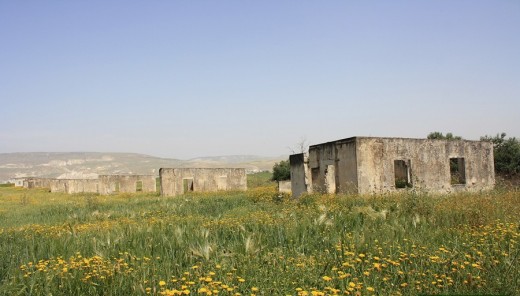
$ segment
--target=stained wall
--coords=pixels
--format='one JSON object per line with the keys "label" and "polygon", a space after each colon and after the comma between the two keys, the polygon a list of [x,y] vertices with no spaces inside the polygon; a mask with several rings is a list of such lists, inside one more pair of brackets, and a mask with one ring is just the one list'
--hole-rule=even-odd
{"label": "stained wall", "polygon": [[247,179],[245,169],[241,168],[161,168],[159,172],[161,185],[161,196],[174,196],[186,193],[191,191],[195,192],[199,192],[235,190],[247,190]]}
{"label": "stained wall", "polygon": [[[428,192],[447,193],[459,191],[475,191],[493,189],[495,182],[493,148],[492,143],[479,141],[393,138],[354,137],[341,140],[310,146],[309,151],[308,164],[311,174],[303,174],[303,161],[298,154],[291,155],[291,179],[294,196],[299,196],[304,188],[303,183],[312,184],[310,191],[326,193],[381,193],[402,190],[396,179],[406,178],[405,188],[412,188]],[[310,175],[310,181],[305,183],[305,177]]]}
{"label": "stained wall", "polygon": [[132,193],[141,192],[145,193],[156,192],[156,176],[152,175],[99,175],[99,193],[103,195],[107,195],[117,193]]}
{"label": "stained wall", "polygon": [[51,192],[58,192],[71,194],[82,193],[98,193],[99,183],[99,179],[54,179],[50,181],[50,186]]}

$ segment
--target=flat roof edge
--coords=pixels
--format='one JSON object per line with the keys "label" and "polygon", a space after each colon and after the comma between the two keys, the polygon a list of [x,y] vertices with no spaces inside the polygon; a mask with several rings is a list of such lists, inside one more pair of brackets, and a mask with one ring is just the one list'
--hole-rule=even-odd
{"label": "flat roof edge", "polygon": [[396,137],[381,137],[361,136],[356,136],[352,137],[331,141],[326,142],[312,145],[309,146],[309,149],[312,148],[325,145],[337,144],[342,143],[346,143],[354,141],[357,139],[382,139],[393,140],[400,139],[404,140],[423,141],[451,141],[474,142],[487,142],[485,141],[478,140],[456,139],[436,139],[418,138]]}

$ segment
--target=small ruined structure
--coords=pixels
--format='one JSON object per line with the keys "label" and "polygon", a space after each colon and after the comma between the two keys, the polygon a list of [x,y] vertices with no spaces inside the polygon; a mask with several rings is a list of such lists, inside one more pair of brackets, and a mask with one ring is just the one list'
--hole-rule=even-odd
{"label": "small ruined structure", "polygon": [[156,176],[152,175],[99,175],[99,194],[106,195],[116,193],[130,193],[143,192],[145,193],[156,192]]}
{"label": "small ruined structure", "polygon": [[24,181],[27,179],[24,177],[18,177],[16,178],[12,178],[8,180],[8,183],[14,184],[15,187],[23,187],[24,185]]}
{"label": "small ruined structure", "polygon": [[96,179],[54,179],[50,180],[50,186],[51,192],[59,192],[71,194],[82,193],[98,193],[102,195],[107,195],[115,193],[133,193],[142,192],[147,193],[152,192],[156,192],[156,176],[150,175],[101,175]]}
{"label": "small ruined structure", "polygon": [[492,143],[480,141],[395,138],[353,137],[336,141],[310,146],[308,155],[302,153],[290,155],[292,196],[297,197],[305,192],[344,193],[355,193],[364,194],[389,192],[407,188],[412,188],[423,191],[442,193],[447,193],[457,191],[475,191],[493,189],[495,181]]}
{"label": "small ruined structure", "polygon": [[99,182],[98,179],[53,179],[50,183],[51,192],[60,193],[74,194],[81,193],[98,193]]}
{"label": "small ruined structure", "polygon": [[159,172],[161,185],[161,196],[174,196],[186,193],[191,191],[196,192],[201,192],[225,190],[247,190],[247,179],[245,169],[241,168],[161,168]]}
{"label": "small ruined structure", "polygon": [[26,188],[30,189],[35,188],[50,188],[51,186],[51,181],[54,179],[48,178],[28,177],[23,182],[23,187]]}
{"label": "small ruined structure", "polygon": [[288,181],[278,181],[278,192],[283,193],[291,193],[291,182],[290,180]]}

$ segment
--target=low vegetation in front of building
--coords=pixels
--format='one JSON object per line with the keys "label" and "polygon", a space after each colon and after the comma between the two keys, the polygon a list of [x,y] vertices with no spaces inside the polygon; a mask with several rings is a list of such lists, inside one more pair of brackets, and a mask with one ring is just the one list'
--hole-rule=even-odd
{"label": "low vegetation in front of building", "polygon": [[304,195],[298,201],[277,193],[274,186],[257,180],[263,185],[244,192],[192,194],[166,198],[151,194],[101,196],[84,194],[70,195],[15,188],[0,188],[0,294],[9,295],[342,295],[364,295],[487,294],[520,295],[520,268],[518,264],[520,249],[520,195],[519,191],[498,189],[490,192],[441,196],[407,192],[382,196]]}

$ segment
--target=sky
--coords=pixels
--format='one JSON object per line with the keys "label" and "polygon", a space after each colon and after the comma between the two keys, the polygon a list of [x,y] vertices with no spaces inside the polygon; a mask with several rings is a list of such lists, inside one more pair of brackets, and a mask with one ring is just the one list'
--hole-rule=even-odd
{"label": "sky", "polygon": [[520,0],[487,1],[470,0],[422,1],[238,1],[18,1],[0,0],[0,153],[21,152],[132,152],[179,159],[224,155],[249,155],[276,156],[290,154],[300,142],[315,144],[355,136],[424,138],[432,131],[449,132],[473,140],[503,132],[512,137],[520,137]]}

